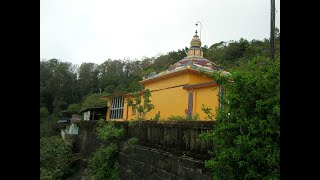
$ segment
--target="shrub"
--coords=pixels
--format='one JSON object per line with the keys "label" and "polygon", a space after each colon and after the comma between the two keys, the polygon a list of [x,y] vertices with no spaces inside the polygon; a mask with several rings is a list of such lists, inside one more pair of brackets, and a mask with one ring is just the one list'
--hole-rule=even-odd
{"label": "shrub", "polygon": [[223,107],[217,111],[217,118],[212,131],[200,137],[214,143],[214,147],[212,153],[212,159],[206,162],[206,166],[213,170],[215,179],[280,179],[280,60],[278,56],[275,60],[263,57],[259,57],[250,61],[246,67],[242,70],[238,70],[228,77],[222,76],[219,74],[213,74],[213,78],[225,89],[220,99]]}
{"label": "shrub", "polygon": [[117,160],[118,154],[118,148],[117,143],[124,137],[124,132],[123,128],[119,128],[115,127],[114,123],[110,122],[106,123],[102,118],[98,123],[97,132],[98,138],[104,142],[104,145],[97,149],[97,150],[89,160],[88,167],[86,175],[87,175],[92,179],[98,179],[98,180],[102,179],[111,180],[118,179],[119,174],[118,173],[119,169],[119,165]]}
{"label": "shrub", "polygon": [[128,127],[133,127],[137,125],[138,123],[138,121],[136,120],[130,120],[128,124],[130,126]]}
{"label": "shrub", "polygon": [[177,121],[186,120],[186,118],[181,116],[174,116],[172,115],[168,117],[167,120],[172,121]]}
{"label": "shrub", "polygon": [[159,121],[160,119],[160,111],[155,115],[154,119],[151,120],[155,121]]}
{"label": "shrub", "polygon": [[41,124],[40,122],[40,137],[48,137],[53,136],[60,135],[61,130],[59,125],[58,122],[59,118],[57,116],[51,115],[45,119]]}
{"label": "shrub", "polygon": [[191,116],[187,116],[186,119],[187,120],[191,121],[195,121],[200,120],[199,114],[197,112],[195,115]]}
{"label": "shrub", "polygon": [[90,178],[90,179],[99,180],[113,180],[118,179],[118,167],[117,156],[118,152],[117,145],[115,144],[111,144],[107,146],[103,146],[97,149],[97,150],[90,159],[88,165],[88,169],[87,173],[89,174]]}
{"label": "shrub", "polygon": [[131,145],[139,144],[137,143],[139,142],[138,138],[134,137],[132,139],[131,137],[128,141],[128,144]]}
{"label": "shrub", "polygon": [[72,153],[72,149],[70,145],[64,143],[64,141],[58,136],[53,136],[49,137],[46,137],[40,138],[40,179],[63,179],[70,175],[71,169],[71,162],[73,161],[74,157]]}
{"label": "shrub", "polygon": [[42,107],[41,109],[40,107],[40,123],[42,123],[47,120],[49,116],[49,112],[47,108],[46,107]]}

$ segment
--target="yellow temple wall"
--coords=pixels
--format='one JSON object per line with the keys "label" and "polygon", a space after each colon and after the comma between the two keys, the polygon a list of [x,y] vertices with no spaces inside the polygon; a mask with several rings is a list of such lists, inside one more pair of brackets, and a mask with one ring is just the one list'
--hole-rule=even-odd
{"label": "yellow temple wall", "polygon": [[190,74],[190,79],[189,83],[192,84],[197,84],[202,83],[211,82],[214,80],[211,78],[205,77],[205,76],[201,74],[197,74],[194,73]]}
{"label": "yellow temple wall", "polygon": [[151,102],[155,107],[154,109],[150,111],[147,115],[147,119],[149,119],[154,118],[157,113],[160,112],[160,119],[165,119],[172,115],[175,116],[181,116],[185,117],[186,116],[185,111],[188,107],[188,92],[181,87],[177,87],[175,88],[167,89],[159,91],[151,92],[152,97],[150,98]]}
{"label": "yellow temple wall", "polygon": [[133,111],[132,106],[128,106],[128,102],[131,97],[126,97],[125,105],[124,110],[124,120],[135,120],[136,117],[133,113]]}
{"label": "yellow temple wall", "polygon": [[203,88],[195,89],[194,94],[194,101],[193,114],[194,116],[197,112],[198,113],[201,120],[208,120],[206,119],[206,115],[201,109],[203,104],[211,108],[212,109],[211,111],[215,116],[216,114],[216,110],[219,106],[219,101],[218,97],[219,91],[219,86],[215,86],[213,87],[207,87]]}
{"label": "yellow temple wall", "polygon": [[145,84],[145,89],[149,89],[151,91],[166,88],[180,85],[187,84],[190,82],[190,74],[184,73],[182,74],[178,74],[180,75],[170,77],[165,79],[160,79],[154,82],[148,83]]}

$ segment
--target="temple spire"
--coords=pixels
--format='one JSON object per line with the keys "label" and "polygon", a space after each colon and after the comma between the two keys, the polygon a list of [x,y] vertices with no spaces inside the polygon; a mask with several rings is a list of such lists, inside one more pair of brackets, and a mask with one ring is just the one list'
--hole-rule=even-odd
{"label": "temple spire", "polygon": [[198,33],[196,29],[195,34],[192,39],[191,42],[191,47],[201,47],[201,42],[198,35],[196,34]]}
{"label": "temple spire", "polygon": [[192,39],[190,45],[190,47],[188,51],[188,57],[203,57],[203,52],[201,46],[201,42],[198,35],[197,36],[198,31],[196,29],[195,34]]}

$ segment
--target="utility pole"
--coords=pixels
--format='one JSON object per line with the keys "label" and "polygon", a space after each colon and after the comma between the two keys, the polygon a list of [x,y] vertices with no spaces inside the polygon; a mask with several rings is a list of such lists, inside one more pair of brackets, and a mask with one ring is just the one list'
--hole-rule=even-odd
{"label": "utility pole", "polygon": [[271,0],[271,22],[270,37],[270,55],[271,59],[274,59],[275,51],[275,0]]}

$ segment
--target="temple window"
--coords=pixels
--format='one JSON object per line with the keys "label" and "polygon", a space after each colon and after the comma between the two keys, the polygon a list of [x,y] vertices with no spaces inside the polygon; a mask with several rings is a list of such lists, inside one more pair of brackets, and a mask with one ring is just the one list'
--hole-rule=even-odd
{"label": "temple window", "polygon": [[124,97],[113,97],[115,98],[111,98],[110,116],[110,119],[123,119],[123,115],[124,101]]}

